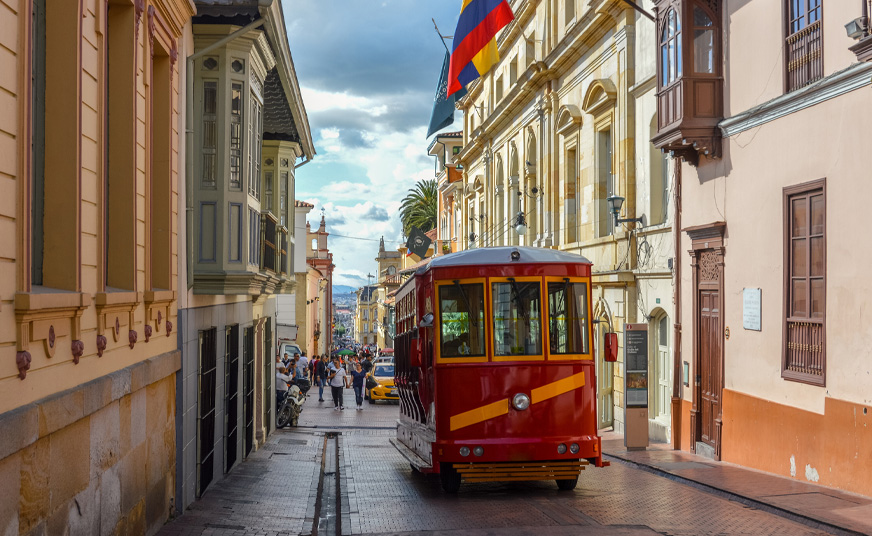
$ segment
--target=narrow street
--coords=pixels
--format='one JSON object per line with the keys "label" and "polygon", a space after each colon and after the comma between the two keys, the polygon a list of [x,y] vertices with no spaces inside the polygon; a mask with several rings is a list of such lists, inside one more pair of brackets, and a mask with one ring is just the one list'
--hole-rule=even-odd
{"label": "narrow street", "polygon": [[363,412],[354,410],[352,391],[345,391],[346,410],[334,412],[331,401],[317,402],[317,390],[308,400],[298,428],[274,432],[267,444],[234,469],[226,478],[212,485],[182,516],[168,523],[159,535],[267,535],[406,534],[419,533],[473,536],[489,534],[526,535],[542,534],[667,535],[783,535],[828,534],[772,514],[739,504],[617,461],[605,469],[589,468],[582,473],[578,488],[571,492],[559,492],[553,482],[464,484],[456,496],[443,493],[438,478],[414,473],[390,443],[398,413],[397,404],[366,404]]}

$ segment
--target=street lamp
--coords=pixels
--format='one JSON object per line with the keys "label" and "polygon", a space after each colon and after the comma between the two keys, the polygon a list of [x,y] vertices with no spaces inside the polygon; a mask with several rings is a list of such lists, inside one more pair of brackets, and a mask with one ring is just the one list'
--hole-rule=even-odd
{"label": "street lamp", "polygon": [[519,211],[516,217],[514,228],[516,232],[520,235],[524,235],[527,231],[527,226],[525,216],[523,211]]}
{"label": "street lamp", "polygon": [[613,195],[607,198],[607,201],[609,212],[613,214],[616,228],[620,223],[639,222],[644,228],[645,224],[645,218],[644,214],[638,218],[619,219],[619,214],[625,199],[617,195]]}

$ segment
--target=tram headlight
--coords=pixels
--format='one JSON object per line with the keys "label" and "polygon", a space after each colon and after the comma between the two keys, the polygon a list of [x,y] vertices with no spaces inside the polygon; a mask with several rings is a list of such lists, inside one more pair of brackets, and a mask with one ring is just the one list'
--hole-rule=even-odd
{"label": "tram headlight", "polygon": [[465,457],[469,455],[470,454],[470,450],[468,447],[464,446],[459,449],[461,456]]}
{"label": "tram headlight", "polygon": [[564,444],[562,443],[558,445],[557,450],[558,454],[565,454],[567,450],[567,446]]}
{"label": "tram headlight", "polygon": [[473,450],[473,454],[476,456],[482,456],[484,451],[483,452],[483,447],[479,446],[475,446]]}
{"label": "tram headlight", "polygon": [[579,445],[576,443],[572,443],[569,448],[570,452],[573,454],[577,454],[579,451]]}
{"label": "tram headlight", "polygon": [[530,400],[529,396],[523,393],[519,393],[513,396],[512,403],[516,410],[526,410],[530,404]]}

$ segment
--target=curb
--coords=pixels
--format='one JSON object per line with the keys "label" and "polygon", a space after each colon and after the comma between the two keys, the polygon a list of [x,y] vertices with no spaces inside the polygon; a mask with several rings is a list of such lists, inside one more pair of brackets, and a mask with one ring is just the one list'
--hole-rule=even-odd
{"label": "curb", "polygon": [[852,530],[824,521],[806,516],[742,495],[672,473],[654,466],[640,463],[614,454],[603,452],[604,456],[622,464],[689,486],[695,489],[769,513],[812,528],[824,531],[837,536],[867,536],[866,533]]}

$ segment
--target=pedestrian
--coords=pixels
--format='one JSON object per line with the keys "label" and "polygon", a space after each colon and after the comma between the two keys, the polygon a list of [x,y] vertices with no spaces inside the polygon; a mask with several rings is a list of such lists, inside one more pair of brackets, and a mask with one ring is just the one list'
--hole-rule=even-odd
{"label": "pedestrian", "polygon": [[330,383],[334,404],[334,411],[344,410],[343,395],[343,390],[347,385],[348,376],[344,368],[339,361],[339,357],[335,357],[333,362],[334,368],[330,376]]}
{"label": "pedestrian", "polygon": [[309,362],[307,376],[313,385],[315,381],[314,374],[315,366],[318,361],[318,356],[313,354],[313,358]]}
{"label": "pedestrian", "polygon": [[372,370],[373,365],[372,360],[370,356],[367,356],[364,361],[363,359],[362,367],[365,373],[369,374]]}
{"label": "pedestrian", "polygon": [[355,368],[352,372],[352,385],[354,390],[357,409],[359,411],[363,410],[363,390],[367,373],[363,371],[360,363],[356,363]]}
{"label": "pedestrian", "polygon": [[288,393],[288,383],[292,380],[289,376],[285,374],[286,369],[283,365],[276,368],[276,378],[275,382],[276,394],[276,407],[279,407]]}
{"label": "pedestrian", "polygon": [[327,355],[323,354],[317,364],[315,373],[319,388],[319,402],[324,402],[323,396],[324,388],[327,383],[328,371],[329,373]]}

